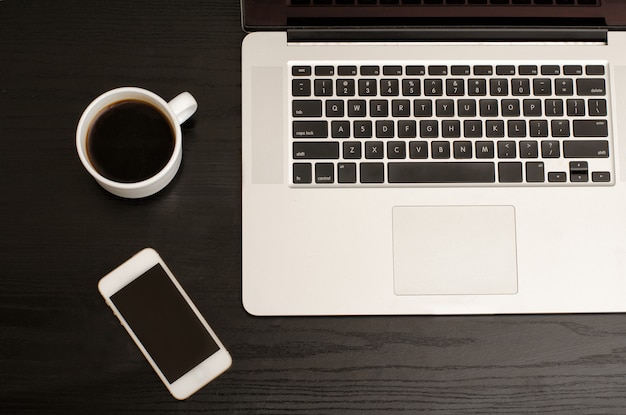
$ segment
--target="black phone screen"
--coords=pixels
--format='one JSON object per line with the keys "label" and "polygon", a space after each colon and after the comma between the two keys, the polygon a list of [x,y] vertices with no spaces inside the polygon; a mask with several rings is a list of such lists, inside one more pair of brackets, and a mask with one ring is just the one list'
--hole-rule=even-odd
{"label": "black phone screen", "polygon": [[111,296],[112,301],[168,381],[172,383],[219,350],[218,345],[190,307],[161,265],[157,264],[139,277]]}

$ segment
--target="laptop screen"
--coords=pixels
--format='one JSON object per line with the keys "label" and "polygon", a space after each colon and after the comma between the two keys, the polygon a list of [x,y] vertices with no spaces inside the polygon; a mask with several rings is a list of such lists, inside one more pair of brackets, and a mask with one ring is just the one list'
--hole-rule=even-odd
{"label": "laptop screen", "polygon": [[349,28],[388,27],[425,28],[475,27],[488,28],[506,27],[531,28],[549,28],[622,29],[626,28],[626,0],[242,0],[243,24],[245,30],[264,30],[298,28]]}

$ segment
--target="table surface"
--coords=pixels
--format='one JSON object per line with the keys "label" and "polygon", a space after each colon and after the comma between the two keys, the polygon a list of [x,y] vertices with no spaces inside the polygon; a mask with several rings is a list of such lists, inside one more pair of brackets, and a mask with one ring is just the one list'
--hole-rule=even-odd
{"label": "table surface", "polygon": [[[247,314],[241,304],[241,162],[240,45],[243,38],[238,0],[130,1],[0,0],[0,186],[3,196],[0,205],[0,412],[6,414],[199,413],[360,413],[364,412],[609,414],[626,412],[626,316],[618,314],[588,315],[328,317],[314,318],[287,317],[259,318]],[[234,357],[233,368],[186,401],[178,402],[171,397],[96,291],[99,278],[146,245],[158,250]],[[130,85],[145,87],[168,99],[188,89],[198,100],[199,110],[184,126],[185,145],[183,166],[172,184],[158,195],[141,200],[125,200],[109,195],[85,172],[75,152],[74,133],[81,111],[94,97],[111,88]]]}

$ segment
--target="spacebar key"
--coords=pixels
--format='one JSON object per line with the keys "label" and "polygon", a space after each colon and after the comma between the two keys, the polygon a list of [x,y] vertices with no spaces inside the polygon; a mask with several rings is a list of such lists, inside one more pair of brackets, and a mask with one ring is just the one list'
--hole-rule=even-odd
{"label": "spacebar key", "polygon": [[488,162],[392,162],[388,164],[388,183],[491,183],[495,182],[495,167],[494,163]]}

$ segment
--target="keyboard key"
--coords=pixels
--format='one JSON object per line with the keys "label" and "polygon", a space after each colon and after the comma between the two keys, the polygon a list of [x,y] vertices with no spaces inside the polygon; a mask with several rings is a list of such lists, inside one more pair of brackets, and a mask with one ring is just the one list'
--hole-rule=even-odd
{"label": "keyboard key", "polygon": [[500,141],[497,143],[498,151],[498,158],[516,158],[516,141]]}
{"label": "keyboard key", "polygon": [[578,95],[583,96],[603,96],[606,94],[605,85],[605,80],[601,78],[580,78],[576,80],[576,82]]}
{"label": "keyboard key", "polygon": [[293,142],[293,159],[339,159],[339,142]]}
{"label": "keyboard key", "polygon": [[402,66],[384,66],[383,69],[383,75],[388,76],[402,75]]}
{"label": "keyboard key", "polygon": [[312,167],[311,163],[293,163],[293,184],[308,184],[312,182]]}
{"label": "keyboard key", "polygon": [[511,89],[512,95],[517,96],[526,96],[530,95],[530,79],[511,79]]}
{"label": "keyboard key", "polygon": [[542,141],[541,146],[541,154],[543,158],[560,158],[560,151],[559,142],[554,140],[545,140],[547,141]]}
{"label": "keyboard key", "polygon": [[535,65],[520,65],[518,69],[519,73],[519,75],[526,76],[538,75],[538,67]]}
{"label": "keyboard key", "polygon": [[326,100],[326,117],[343,117],[345,112],[344,105],[344,100]]}
{"label": "keyboard key", "polygon": [[574,92],[573,80],[568,78],[555,79],[555,94],[559,96],[572,96]]}
{"label": "keyboard key", "polygon": [[471,71],[470,66],[468,65],[454,65],[452,66],[451,67],[451,73],[453,76],[466,75],[470,75]]}
{"label": "keyboard key", "polygon": [[508,93],[508,83],[506,79],[493,78],[495,79],[490,79],[490,94],[494,96],[506,96]]}
{"label": "keyboard key", "polygon": [[428,67],[428,74],[431,75],[438,76],[443,75],[447,75],[448,71],[448,70],[447,66],[439,65],[433,65]]}
{"label": "keyboard key", "polygon": [[588,108],[590,116],[607,116],[607,104],[606,100],[602,99],[589,99],[588,104],[589,108]]}
{"label": "keyboard key", "polygon": [[417,135],[416,124],[416,120],[399,120],[398,123],[398,138],[415,138]]}
{"label": "keyboard key", "polygon": [[542,65],[541,68],[541,74],[544,75],[560,75],[560,67],[557,65]]}
{"label": "keyboard key", "polygon": [[530,137],[548,137],[548,124],[547,120],[529,120]]}
{"label": "keyboard key", "polygon": [[570,128],[568,120],[551,120],[551,128],[552,136],[562,138],[570,136]]}
{"label": "keyboard key", "polygon": [[521,138],[526,137],[526,123],[524,120],[520,120],[514,119],[516,120],[508,120],[507,124],[508,132],[508,136],[511,138]]}
{"label": "keyboard key", "polygon": [[412,76],[416,75],[421,76],[426,74],[426,71],[425,66],[419,65],[417,66],[407,66],[406,69],[406,75],[410,75]]}
{"label": "keyboard key", "polygon": [[388,165],[388,181],[391,183],[491,183],[495,182],[495,168],[494,163],[490,162],[421,162],[417,163],[405,162],[390,162]]}
{"label": "keyboard key", "polygon": [[392,100],[392,116],[395,117],[406,117],[410,116],[410,101],[408,100]]}
{"label": "keyboard key", "polygon": [[595,182],[610,182],[610,172],[604,171],[600,172],[593,172],[592,175],[592,181]]}
{"label": "keyboard key", "polygon": [[501,102],[501,108],[502,116],[507,117],[516,117],[520,115],[520,104],[519,100],[515,99],[503,99]]}
{"label": "keyboard key", "polygon": [[548,181],[551,182],[566,182],[566,178],[567,176],[565,172],[549,172],[548,175]]}
{"label": "keyboard key", "polygon": [[432,116],[432,101],[428,100],[414,100],[414,113],[415,117],[428,117]]}
{"label": "keyboard key", "polygon": [[472,142],[468,141],[455,141],[453,145],[454,151],[454,159],[472,159]]}
{"label": "keyboard key", "polygon": [[367,141],[365,144],[365,158],[370,159],[381,159],[384,157],[383,142],[381,141]]}
{"label": "keyboard key", "polygon": [[358,74],[356,66],[339,66],[338,69],[338,74],[341,76],[355,76]]}
{"label": "keyboard key", "polygon": [[446,141],[434,141],[431,143],[432,157],[434,159],[449,159],[451,155],[450,148],[450,142]]}
{"label": "keyboard key", "polygon": [[475,150],[476,154],[476,158],[486,158],[490,159],[494,158],[494,142],[490,141],[477,141],[475,144],[476,149]]}
{"label": "keyboard key", "polygon": [[550,79],[542,78],[533,79],[533,89],[534,95],[539,96],[548,96],[552,94],[551,89],[551,83]]}
{"label": "keyboard key", "polygon": [[360,163],[360,183],[384,183],[384,163]]}
{"label": "keyboard key", "polygon": [[402,159],[406,158],[406,143],[403,141],[388,141],[387,144],[387,155],[389,159]]}
{"label": "keyboard key", "polygon": [[382,96],[399,96],[399,79],[382,79],[380,82],[380,90]]}
{"label": "keyboard key", "polygon": [[454,101],[446,99],[437,99],[436,102],[436,117],[452,117],[454,114]]}
{"label": "keyboard key", "polygon": [[376,138],[394,138],[394,120],[376,120]]}
{"label": "keyboard key", "polygon": [[500,183],[520,183],[523,181],[522,170],[522,163],[518,162],[500,162],[498,165],[498,175]]}
{"label": "keyboard key", "polygon": [[478,138],[482,137],[482,121],[478,120],[465,120],[463,124],[464,132],[464,138]]}
{"label": "keyboard key", "polygon": [[538,158],[539,154],[537,141],[520,141],[519,146],[520,158]]}
{"label": "keyboard key", "polygon": [[499,75],[515,75],[515,66],[513,65],[499,65],[497,66],[496,67],[496,74]]}
{"label": "keyboard key", "polygon": [[583,73],[582,66],[580,65],[566,65],[563,67],[563,71],[564,75],[582,75]]}
{"label": "keyboard key", "polygon": [[420,123],[420,137],[425,138],[438,138],[438,122],[435,120],[421,120]]}
{"label": "keyboard key", "polygon": [[322,117],[322,101],[318,100],[294,100],[292,104],[293,117]]}
{"label": "keyboard key", "polygon": [[293,121],[293,138],[328,138],[328,121]]}
{"label": "keyboard key", "polygon": [[311,67],[309,66],[293,66],[292,69],[292,75],[295,76],[310,76],[311,74]]}
{"label": "keyboard key", "polygon": [[609,154],[608,141],[604,140],[567,140],[563,142],[563,155],[567,158],[608,158]]}
{"label": "keyboard key", "polygon": [[356,163],[337,163],[337,179],[338,183],[356,183]]}
{"label": "keyboard key", "polygon": [[486,79],[469,79],[468,82],[468,94],[471,96],[485,96],[487,93]]}
{"label": "keyboard key", "polygon": [[355,79],[338,79],[336,82],[336,92],[338,96],[355,96]]}
{"label": "keyboard key", "polygon": [[308,79],[294,79],[292,82],[292,95],[298,97],[307,96],[311,96],[311,81]]}
{"label": "keyboard key", "polygon": [[314,92],[315,96],[333,96],[333,83],[331,79],[316,79],[314,82]]}
{"label": "keyboard key", "polygon": [[537,183],[545,181],[544,162],[526,162],[526,182],[535,182]]}
{"label": "keyboard key", "polygon": [[420,83],[418,79],[404,79],[402,82],[402,94],[405,96],[419,96],[420,94]]}
{"label": "keyboard key", "polygon": [[329,184],[334,183],[334,163],[315,163],[315,182],[319,184]]}
{"label": "keyboard key", "polygon": [[367,113],[367,105],[365,100],[348,100],[347,104],[348,108],[348,117],[365,117]]}
{"label": "keyboard key", "polygon": [[489,138],[503,138],[505,134],[504,127],[504,120],[487,120],[485,124],[486,131],[486,136]]}
{"label": "keyboard key", "polygon": [[315,75],[318,76],[333,76],[334,74],[334,67],[332,66],[316,66],[315,69]]}
{"label": "keyboard key", "polygon": [[360,79],[358,82],[359,95],[362,96],[373,96],[377,95],[377,89],[376,80],[372,79]]}
{"label": "keyboard key", "polygon": [[354,134],[355,138],[371,138],[373,135],[372,122],[368,120],[362,121],[354,121]]}
{"label": "keyboard key", "polygon": [[487,75],[493,75],[493,67],[488,65],[477,65],[473,67],[474,73],[474,75],[480,76]]}
{"label": "keyboard key", "polygon": [[570,116],[584,116],[585,114],[585,101],[582,99],[568,99],[567,102],[567,115]]}
{"label": "keyboard key", "polygon": [[357,141],[343,141],[343,159],[361,159],[361,142]]}
{"label": "keyboard key", "polygon": [[454,79],[447,79],[446,82],[446,95],[449,96],[463,96],[464,94],[464,81],[461,79],[452,78]]}
{"label": "keyboard key", "polygon": [[331,121],[331,138],[350,138],[350,121]]}
{"label": "keyboard key", "polygon": [[570,182],[588,182],[588,163],[586,162],[574,161],[570,163]]}
{"label": "keyboard key", "polygon": [[443,83],[442,79],[425,79],[424,82],[424,94],[427,96],[439,96],[443,95]]}
{"label": "keyboard key", "polygon": [[606,120],[573,120],[573,131],[575,137],[608,137],[608,125]]}
{"label": "keyboard key", "polygon": [[428,156],[428,143],[425,141],[410,141],[409,144],[409,157],[412,159],[426,159]]}
{"label": "keyboard key", "polygon": [[547,99],[545,102],[545,116],[563,116],[564,112],[564,108],[563,101],[559,99]]}
{"label": "keyboard key", "polygon": [[605,73],[605,69],[603,65],[587,65],[585,69],[586,69],[587,76],[588,75],[596,76],[599,75],[604,75]]}
{"label": "keyboard key", "polygon": [[388,101],[386,100],[374,100],[370,101],[370,116],[373,117],[384,117],[388,116],[389,111],[388,106]]}
{"label": "keyboard key", "polygon": [[360,69],[360,74],[363,76],[375,76],[380,74],[380,70],[379,66],[361,66]]}

